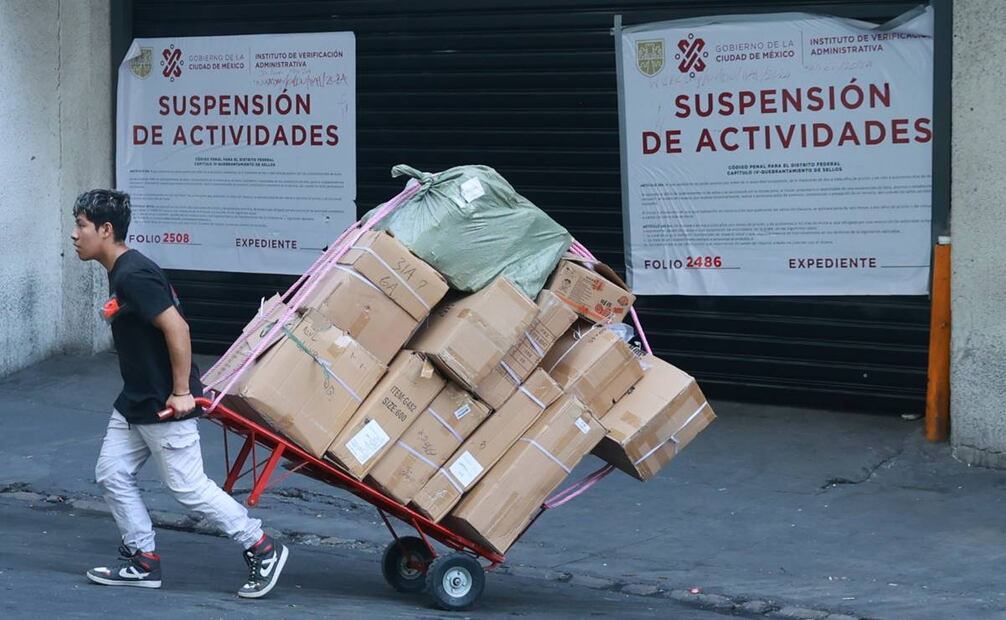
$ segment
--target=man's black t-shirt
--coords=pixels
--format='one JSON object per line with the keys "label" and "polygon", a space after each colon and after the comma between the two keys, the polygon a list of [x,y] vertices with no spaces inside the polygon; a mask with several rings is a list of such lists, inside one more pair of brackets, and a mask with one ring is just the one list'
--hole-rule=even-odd
{"label": "man's black t-shirt", "polygon": [[[109,274],[109,286],[111,298],[106,305],[105,315],[110,320],[114,343],[118,353],[120,369],[124,384],[123,389],[115,402],[115,408],[132,424],[158,423],[157,413],[165,408],[165,404],[173,389],[173,378],[170,357],[164,333],[151,323],[156,317],[173,305],[181,312],[179,302],[163,271],[152,261],[136,250],[130,249],[118,258]],[[195,398],[203,395],[197,367],[193,363],[190,372],[190,391]]]}

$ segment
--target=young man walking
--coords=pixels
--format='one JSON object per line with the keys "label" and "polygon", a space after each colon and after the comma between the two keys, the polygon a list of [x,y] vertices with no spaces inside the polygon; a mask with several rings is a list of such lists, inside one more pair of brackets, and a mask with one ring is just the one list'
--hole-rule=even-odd
{"label": "young man walking", "polygon": [[[153,524],[140,496],[135,474],[151,458],[167,488],[183,506],[198,513],[245,548],[244,557],[249,569],[248,581],[237,591],[239,596],[252,599],[267,595],[276,584],[288,558],[288,549],[263,533],[260,521],[249,517],[247,510],[210,480],[204,472],[196,418],[200,413],[193,398],[203,395],[198,370],[192,362],[189,329],[173,290],[161,269],[155,263],[124,243],[131,219],[129,195],[111,190],[94,190],[81,194],[74,205],[75,228],[71,237],[80,260],[97,260],[108,270],[110,297],[100,312],[110,323],[124,386],[115,402],[94,473],[121,533],[120,562],[113,567],[97,567],[87,571],[87,577],[98,584],[158,588],[161,584],[160,556],[155,553]],[[174,416],[163,421],[156,415],[167,408],[174,409]]]}

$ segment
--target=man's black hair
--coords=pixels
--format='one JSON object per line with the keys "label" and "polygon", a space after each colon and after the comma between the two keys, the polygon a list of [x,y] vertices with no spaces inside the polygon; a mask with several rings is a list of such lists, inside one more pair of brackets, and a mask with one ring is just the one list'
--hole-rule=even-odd
{"label": "man's black hair", "polygon": [[113,230],[115,242],[124,242],[131,220],[130,196],[126,193],[112,190],[96,189],[81,193],[74,204],[73,217],[83,215],[94,224],[96,229],[106,223],[111,223]]}

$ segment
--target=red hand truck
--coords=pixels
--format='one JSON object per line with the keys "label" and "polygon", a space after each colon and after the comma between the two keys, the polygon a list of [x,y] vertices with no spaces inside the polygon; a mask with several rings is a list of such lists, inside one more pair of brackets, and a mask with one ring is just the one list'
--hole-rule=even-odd
{"label": "red hand truck", "polygon": [[[393,538],[383,553],[382,575],[396,591],[410,593],[426,592],[436,606],[446,610],[462,610],[470,608],[481,596],[485,583],[485,574],[504,562],[504,556],[474,542],[414,511],[347,473],[334,464],[315,457],[283,437],[221,404],[213,408],[210,398],[196,398],[196,404],[207,412],[204,417],[220,425],[224,433],[224,448],[227,474],[223,489],[232,494],[236,481],[251,474],[252,487],[246,501],[247,506],[256,507],[282,459],[286,459],[288,472],[277,479],[276,484],[296,472],[348,491],[374,506]],[[577,496],[613,470],[609,464],[547,500],[531,522],[547,509],[558,507]],[[418,536],[399,536],[388,516],[395,517],[414,528]],[[245,438],[240,449],[231,461],[229,434]],[[430,539],[440,542],[452,551],[445,554],[438,554]],[[164,419],[172,414],[170,409],[159,414]],[[259,459],[259,447],[269,455]],[[252,465],[245,469],[250,456]]]}
{"label": "red hand truck", "polygon": [[[504,560],[503,556],[442,526],[353,477],[333,464],[315,457],[283,437],[220,404],[218,394],[213,399],[199,398],[195,402],[206,411],[206,417],[223,427],[227,476],[223,489],[230,494],[239,478],[252,474],[252,488],[246,502],[250,506],[256,505],[280,462],[284,458],[290,463],[288,475],[297,472],[348,491],[374,505],[393,538],[383,555],[382,570],[385,578],[392,587],[401,592],[427,592],[435,605],[447,610],[462,610],[473,606],[484,589],[485,573],[498,567]],[[294,292],[314,274],[330,265],[350,247],[352,241],[418,191],[419,185],[411,182],[402,193],[381,206],[367,222],[358,222],[346,230],[287,293],[291,314],[310,289]],[[588,489],[614,469],[608,464],[544,502],[531,524],[546,510],[560,506]],[[418,536],[398,536],[389,518],[389,514],[416,529]],[[244,441],[234,460],[230,459],[228,437],[230,433],[243,437]],[[647,353],[651,351],[635,310],[630,310],[640,340]],[[597,260],[581,243],[574,241],[569,251],[590,260]],[[453,551],[439,556],[430,539],[436,540]],[[239,372],[232,374],[220,391],[226,393]],[[270,454],[263,462],[258,459],[257,447],[261,447]],[[258,351],[253,351],[242,369],[251,363]],[[159,414],[164,418],[174,414],[170,409]],[[248,470],[243,470],[250,455],[253,462]]]}

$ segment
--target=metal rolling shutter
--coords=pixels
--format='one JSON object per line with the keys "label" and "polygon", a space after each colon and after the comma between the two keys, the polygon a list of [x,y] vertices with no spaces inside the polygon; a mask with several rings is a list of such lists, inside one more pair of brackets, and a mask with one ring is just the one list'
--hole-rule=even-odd
{"label": "metal rolling shutter", "polygon": [[[628,24],[720,13],[795,11],[821,12],[881,22],[912,8],[917,3],[885,1],[704,1],[496,0],[358,1],[139,0],[125,5],[132,31],[125,38],[353,30],[358,44],[358,209],[362,212],[396,194],[403,184],[390,178],[390,167],[403,162],[424,170],[438,170],[468,162],[494,166],[520,191],[564,225],[602,259],[621,271],[623,260],[616,93],[613,41],[609,33],[616,12]],[[648,297],[637,305],[656,353],[695,374],[711,397],[800,405],[898,412],[921,411],[925,386],[929,303],[925,297],[743,298]],[[170,273],[190,316],[196,348],[202,352],[220,352],[237,334],[262,297],[291,284],[293,277],[177,271]]]}

